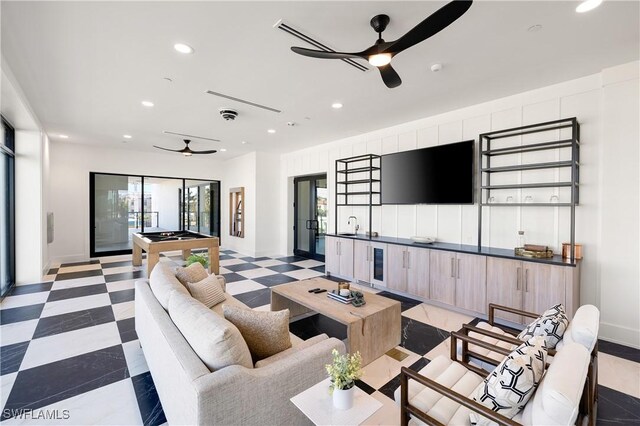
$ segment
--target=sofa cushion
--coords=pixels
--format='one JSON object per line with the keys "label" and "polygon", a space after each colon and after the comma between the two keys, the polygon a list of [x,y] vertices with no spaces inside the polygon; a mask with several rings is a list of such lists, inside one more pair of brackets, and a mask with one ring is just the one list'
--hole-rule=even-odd
{"label": "sofa cushion", "polygon": [[239,365],[249,368],[253,368],[253,364],[248,347],[238,329],[231,323],[215,313],[190,296],[177,292],[172,292],[169,302],[169,314],[172,320],[194,351],[206,366],[212,371],[218,370],[231,365]]}
{"label": "sofa cushion", "polygon": [[519,339],[525,341],[534,336],[541,336],[545,337],[547,348],[554,348],[561,339],[568,325],[569,321],[562,304],[558,304],[553,306],[530,324],[516,337]]}
{"label": "sofa cushion", "polygon": [[[521,345],[505,358],[475,391],[474,399],[494,411],[509,418],[513,418],[526,404],[533,394],[544,373],[547,353],[544,336],[535,336]],[[470,423],[477,425],[489,425],[494,423],[490,420],[474,412],[470,412]]]}
{"label": "sofa cushion", "polygon": [[188,282],[193,282],[193,283],[201,281],[209,275],[203,265],[198,262],[196,262],[186,267],[177,267],[175,270],[175,275],[179,282],[186,287]]}
{"label": "sofa cushion", "polygon": [[224,317],[236,326],[240,331],[246,342],[253,357],[256,361],[269,357],[292,347],[289,335],[289,309],[275,312],[259,311],[227,305],[223,305]]}
{"label": "sofa cushion", "polygon": [[168,310],[169,300],[171,295],[175,290],[185,295],[189,295],[188,291],[178,280],[175,276],[172,268],[166,265],[162,262],[159,262],[153,269],[149,278],[149,284],[154,295],[158,301],[165,310]]}
{"label": "sofa cushion", "polygon": [[269,357],[256,362],[255,367],[258,368],[267,366],[283,359],[295,353],[297,353],[318,343],[329,338],[326,334],[320,334],[298,344],[294,345],[288,349],[287,349]]}
{"label": "sofa cushion", "polygon": [[226,297],[217,277],[215,275],[211,275],[196,283],[190,282],[187,283],[187,287],[192,296],[209,308],[222,302],[226,299]]}

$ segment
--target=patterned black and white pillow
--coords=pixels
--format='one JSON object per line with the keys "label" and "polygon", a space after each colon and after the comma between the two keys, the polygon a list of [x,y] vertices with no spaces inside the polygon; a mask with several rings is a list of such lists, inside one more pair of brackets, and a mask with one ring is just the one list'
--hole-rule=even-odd
{"label": "patterned black and white pillow", "polygon": [[543,314],[525,328],[517,337],[521,340],[525,341],[534,336],[544,336],[548,348],[554,348],[561,339],[568,326],[569,321],[562,304],[556,304],[543,313]]}
{"label": "patterned black and white pillow", "polygon": [[[474,399],[494,411],[509,418],[513,418],[527,403],[540,382],[544,373],[547,354],[545,339],[541,336],[535,336],[519,346],[500,363],[495,369],[476,389]],[[472,425],[496,425],[491,420],[475,412],[470,412],[470,419]]]}

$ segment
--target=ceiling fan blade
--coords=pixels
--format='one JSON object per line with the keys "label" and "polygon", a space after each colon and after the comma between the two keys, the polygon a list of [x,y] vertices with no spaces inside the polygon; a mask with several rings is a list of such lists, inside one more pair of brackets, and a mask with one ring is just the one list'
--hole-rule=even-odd
{"label": "ceiling fan blade", "polygon": [[360,58],[363,56],[359,53],[330,52],[325,51],[303,48],[294,46],[290,48],[294,52],[301,55],[315,58],[328,59],[339,59],[356,58]]}
{"label": "ceiling fan blade", "polygon": [[192,149],[191,153],[194,154],[212,154],[217,152],[217,150],[211,150],[197,151],[193,151]]}
{"label": "ceiling fan blade", "polygon": [[386,53],[392,53],[397,54],[410,47],[423,41],[439,32],[451,24],[459,18],[469,9],[474,0],[454,0],[442,7],[394,42],[386,49]]}
{"label": "ceiling fan blade", "polygon": [[183,149],[179,150],[175,150],[161,147],[159,146],[153,145],[153,147],[163,150],[167,151],[176,152],[183,152]]}
{"label": "ceiling fan blade", "polygon": [[385,84],[388,88],[393,88],[397,87],[401,85],[402,81],[400,77],[390,64],[384,66],[378,67],[383,80]]}

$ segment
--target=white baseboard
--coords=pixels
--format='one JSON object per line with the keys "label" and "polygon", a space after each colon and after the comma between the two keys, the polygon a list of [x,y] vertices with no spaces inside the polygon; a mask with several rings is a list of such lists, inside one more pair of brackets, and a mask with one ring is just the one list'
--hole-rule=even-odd
{"label": "white baseboard", "polygon": [[69,255],[54,257],[50,260],[49,264],[53,264],[54,263],[58,264],[66,263],[70,263],[86,261],[90,260],[90,258],[85,254],[72,254],[74,255]]}
{"label": "white baseboard", "polygon": [[599,338],[611,342],[635,348],[640,349],[640,330],[614,324],[604,322],[600,322]]}

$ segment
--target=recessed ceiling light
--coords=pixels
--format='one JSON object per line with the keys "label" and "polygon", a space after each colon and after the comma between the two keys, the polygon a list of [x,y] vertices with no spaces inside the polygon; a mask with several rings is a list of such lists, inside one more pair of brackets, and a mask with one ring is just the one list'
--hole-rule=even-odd
{"label": "recessed ceiling light", "polygon": [[576,12],[581,13],[587,12],[592,10],[599,6],[602,2],[604,0],[586,0],[576,7]]}
{"label": "recessed ceiling light", "polygon": [[226,148],[222,148],[221,147],[220,152],[225,152],[228,150]]}
{"label": "recessed ceiling light", "polygon": [[133,137],[130,135],[126,134],[122,136],[124,137],[123,138],[127,139],[131,139]]}
{"label": "recessed ceiling light", "polygon": [[268,129],[267,132],[271,134],[277,133],[276,132],[276,130],[274,129]]}
{"label": "recessed ceiling light", "polygon": [[68,135],[62,134],[57,135],[62,139],[68,139],[69,137]]}
{"label": "recessed ceiling light", "polygon": [[194,49],[190,46],[186,44],[182,43],[177,43],[175,44],[174,45],[174,49],[179,52],[185,54],[190,54],[194,52]]}
{"label": "recessed ceiling light", "polygon": [[148,107],[153,107],[154,105],[154,103],[150,101],[145,100],[141,102],[143,106]]}
{"label": "recessed ceiling light", "polygon": [[242,144],[244,145],[248,143],[245,141],[241,141],[241,145]]}
{"label": "recessed ceiling light", "polygon": [[430,68],[433,73],[438,72],[442,69],[442,65],[439,63],[434,63]]}
{"label": "recessed ceiling light", "polygon": [[338,102],[336,102],[331,105],[333,109],[339,109],[343,107],[343,104]]}
{"label": "recessed ceiling light", "polygon": [[540,24],[536,24],[531,26],[526,30],[529,32],[535,32],[539,31],[544,27]]}

